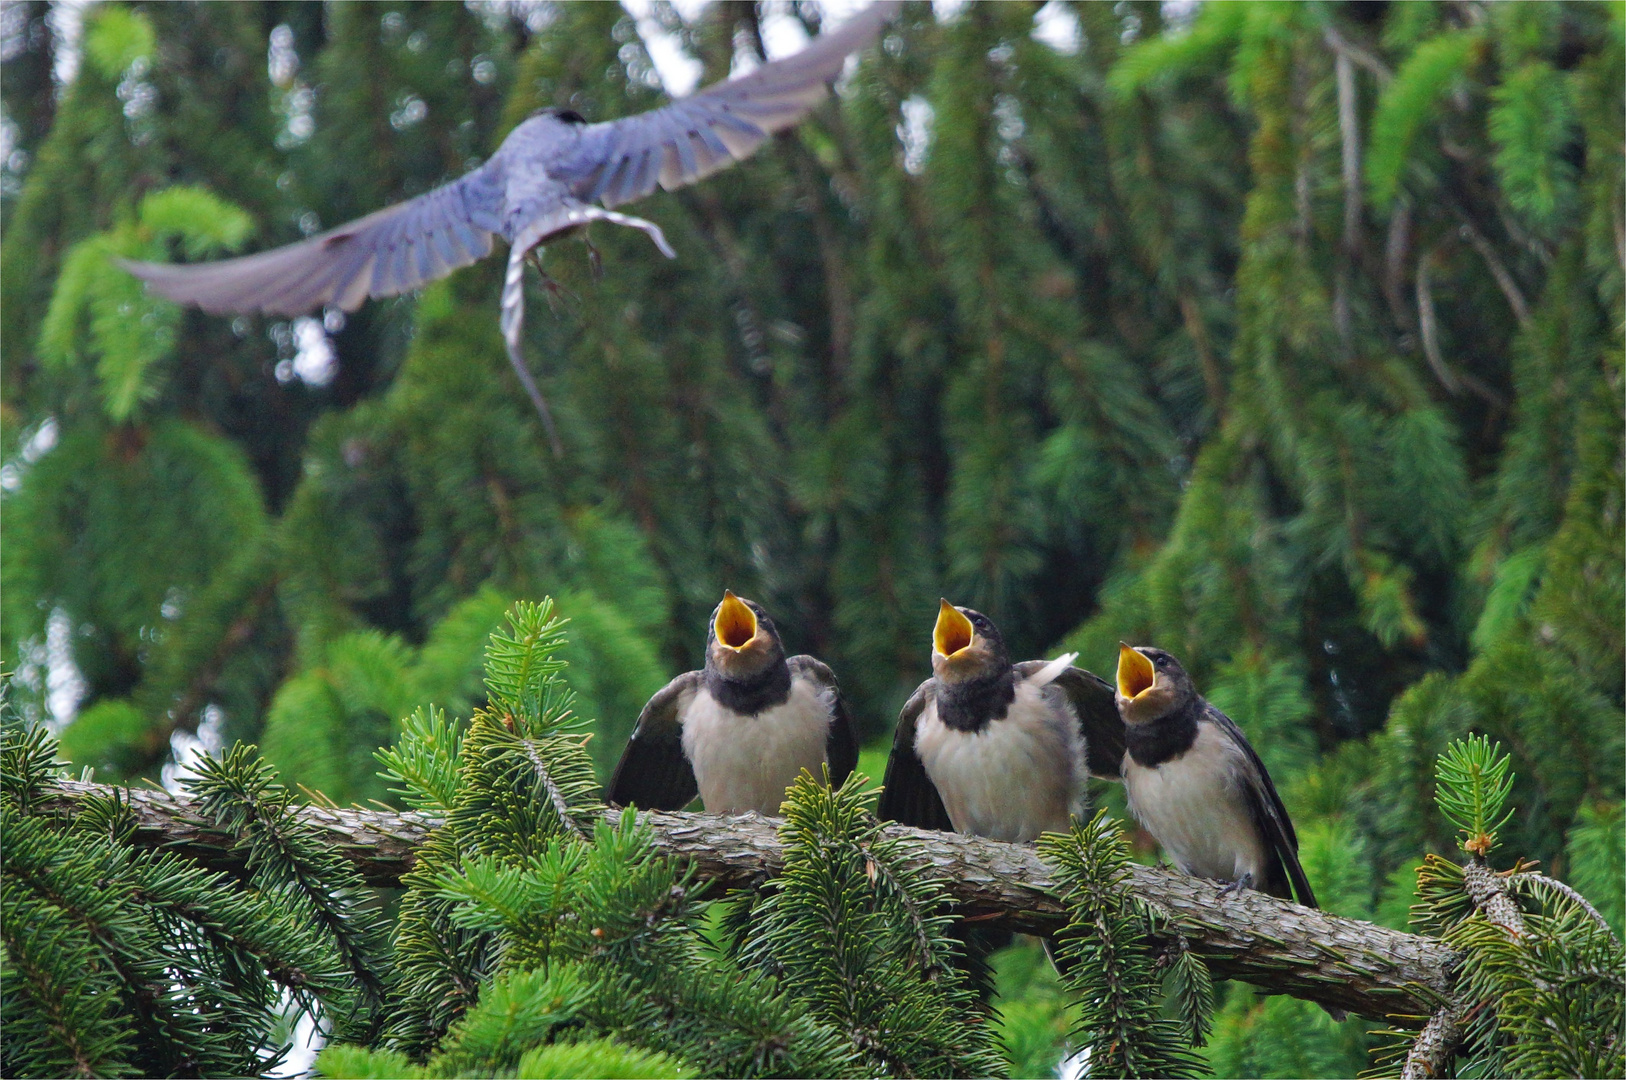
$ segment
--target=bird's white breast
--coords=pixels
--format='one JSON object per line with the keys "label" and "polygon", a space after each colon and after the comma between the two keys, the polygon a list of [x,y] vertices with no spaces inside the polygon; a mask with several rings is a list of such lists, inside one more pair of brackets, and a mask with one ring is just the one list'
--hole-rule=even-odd
{"label": "bird's white breast", "polygon": [[833,705],[819,689],[806,680],[793,680],[787,701],[752,716],[742,716],[719,704],[706,689],[698,692],[681,715],[683,751],[691,763],[706,811],[721,813],[741,813],[748,810],[777,815],[787,789],[804,767],[816,777],[821,777]]}
{"label": "bird's white breast", "polygon": [[1076,720],[1061,693],[1028,680],[1018,683],[1015,697],[1004,718],[992,721],[976,732],[959,731],[940,722],[935,700],[928,702],[917,722],[916,751],[957,832],[1015,842],[1032,842],[1043,831],[1066,831],[1076,800],[1082,796],[1083,744]]}
{"label": "bird's white breast", "polygon": [[1247,764],[1244,752],[1211,723],[1199,723],[1195,743],[1184,753],[1149,769],[1124,756],[1123,773],[1129,809],[1157,840],[1181,870],[1191,875],[1233,882],[1252,872],[1255,888],[1263,888],[1265,863],[1263,841],[1248,809],[1247,795],[1243,786]]}

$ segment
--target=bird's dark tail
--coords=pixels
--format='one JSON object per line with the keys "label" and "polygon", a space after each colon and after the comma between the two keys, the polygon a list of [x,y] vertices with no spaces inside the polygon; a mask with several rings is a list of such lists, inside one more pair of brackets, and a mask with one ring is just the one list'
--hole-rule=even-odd
{"label": "bird's dark tail", "polygon": [[961,945],[961,962],[959,966],[982,1002],[991,1002],[995,992],[995,976],[990,960],[993,955],[1013,942],[1014,934],[1008,930],[957,921],[949,933]]}
{"label": "bird's dark tail", "polygon": [[1064,955],[1061,950],[1061,945],[1054,938],[1041,938],[1044,951],[1057,973],[1065,980],[1066,976],[1076,963],[1076,961]]}

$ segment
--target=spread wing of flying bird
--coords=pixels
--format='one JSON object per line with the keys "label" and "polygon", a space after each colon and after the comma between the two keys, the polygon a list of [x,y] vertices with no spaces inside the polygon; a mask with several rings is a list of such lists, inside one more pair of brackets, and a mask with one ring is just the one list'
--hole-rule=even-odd
{"label": "spread wing of flying bird", "polygon": [[570,110],[541,110],[514,129],[489,161],[458,180],[303,241],[250,256],[189,265],[121,261],[121,265],[165,298],[213,313],[256,313],[297,316],[326,305],[352,312],[365,300],[414,290],[488,255],[498,235],[509,244],[509,258],[501,304],[501,324],[511,362],[559,449],[548,412],[520,353],[523,259],[535,247],[598,219],[644,230],[667,257],[676,257],[656,224],[611,209],[662,188],[673,191],[746,158],[772,135],[796,124],[824,99],[849,54],[869,44],[899,5],[895,0],[883,0],[796,53],[657,109],[612,121],[589,124]]}
{"label": "spread wing of flying bird", "polygon": [[650,195],[658,184],[668,192],[697,181],[749,156],[771,135],[794,126],[827,96],[830,84],[840,74],[847,55],[868,45],[899,5],[894,2],[877,2],[835,31],[822,35],[800,52],[765,64],[737,79],[717,83],[696,94],[659,109],[618,120],[582,126],[578,138],[554,159],[549,174],[568,184],[574,197],[612,207]]}

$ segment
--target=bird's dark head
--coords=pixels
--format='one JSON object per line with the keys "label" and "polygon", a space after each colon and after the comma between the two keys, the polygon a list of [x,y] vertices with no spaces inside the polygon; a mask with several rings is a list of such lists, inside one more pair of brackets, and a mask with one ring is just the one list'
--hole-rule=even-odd
{"label": "bird's dark head", "polygon": [[724,597],[713,613],[708,635],[707,652],[707,665],[729,679],[747,679],[763,671],[773,664],[784,662],[783,646],[773,622],[758,603],[735,596],[731,591],[725,591]]}
{"label": "bird's dark head", "polygon": [[545,107],[534,110],[530,115],[530,119],[542,116],[548,116],[560,121],[575,125],[582,125],[588,122],[580,113],[572,109],[557,107]]}
{"label": "bird's dark head", "polygon": [[1149,646],[1133,647],[1121,642],[1117,676],[1116,698],[1122,718],[1129,725],[1153,722],[1174,713],[1196,697],[1195,687],[1179,661],[1166,651]]}
{"label": "bird's dark head", "polygon": [[983,678],[1010,668],[1008,652],[1000,632],[986,615],[972,609],[953,606],[945,599],[940,601],[940,608],[933,634],[932,668],[939,681],[952,684]]}

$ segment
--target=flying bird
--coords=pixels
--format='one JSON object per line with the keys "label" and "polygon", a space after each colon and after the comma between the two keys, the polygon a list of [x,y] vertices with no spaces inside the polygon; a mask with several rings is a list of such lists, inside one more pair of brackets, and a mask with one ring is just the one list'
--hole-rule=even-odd
{"label": "flying bird", "polygon": [[699,793],[707,812],[777,814],[787,789],[804,768],[817,777],[827,764],[831,783],[840,786],[857,765],[858,751],[847,708],[830,668],[810,655],[787,657],[773,622],[758,604],[727,591],[711,617],[704,669],[679,675],[646,704],[607,789],[608,802],[647,809],[681,810]]}
{"label": "flying bird", "polygon": [[868,45],[898,6],[896,0],[882,0],[801,51],[657,109],[613,121],[590,123],[573,110],[542,109],[516,127],[487,162],[451,183],[297,243],[250,256],[192,265],[121,261],[121,265],[165,298],[213,313],[264,313],[296,317],[326,305],[353,312],[367,298],[394,296],[420,287],[489,255],[496,235],[508,242],[509,253],[500,306],[500,324],[511,364],[541,417],[556,454],[561,448],[549,411],[521,355],[524,262],[533,249],[602,221],[643,230],[668,259],[677,256],[657,224],[612,209],[651,194],[657,185],[669,191],[686,186],[749,156],[769,137],[798,123],[824,98],[849,54]]}
{"label": "flying bird", "polygon": [[999,631],[985,614],[942,601],[933,634],[932,677],[921,684],[903,708],[897,724],[878,811],[881,818],[923,828],[957,832],[1013,842],[1033,842],[1044,831],[1067,831],[1072,815],[1081,809],[1087,773],[1116,780],[1123,749],[1123,728],[1109,683],[1071,664],[1077,654],[1012,664]]}

